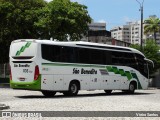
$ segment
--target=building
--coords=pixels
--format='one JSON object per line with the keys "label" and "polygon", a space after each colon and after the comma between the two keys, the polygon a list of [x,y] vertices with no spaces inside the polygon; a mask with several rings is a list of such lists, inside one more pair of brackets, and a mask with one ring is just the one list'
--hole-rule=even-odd
{"label": "building", "polygon": [[131,27],[128,25],[122,25],[124,26],[113,27],[115,28],[111,29],[111,37],[115,39],[129,43],[132,43],[130,42],[131,36]]}
{"label": "building", "polygon": [[106,30],[106,23],[97,23],[93,22],[89,24],[88,23],[89,28],[88,35],[87,36],[82,38],[83,41],[92,42],[98,43],[102,43],[107,44],[108,42],[111,38],[111,32]]}
{"label": "building", "polygon": [[93,22],[88,25],[89,26],[89,30],[96,31],[101,31],[102,29],[102,31],[105,30],[106,30],[106,23],[97,23]]}
{"label": "building", "polygon": [[[140,35],[141,37],[141,21],[136,21],[134,22],[128,22],[124,25],[115,27],[110,30],[111,32],[111,37],[118,40],[126,42],[132,44],[140,44],[141,40]],[[145,40],[150,39],[154,39],[154,37],[153,33],[144,34],[143,32],[143,38],[142,44],[146,43],[145,42]],[[158,32],[156,33],[157,37],[157,42],[160,46],[160,33]],[[150,16],[148,17],[157,17],[154,15]],[[143,24],[143,30],[144,32],[144,26],[147,24]]]}
{"label": "building", "polygon": [[89,30],[88,33],[88,42],[92,42],[99,43],[107,44],[108,42],[111,38],[111,32],[110,32],[106,30]]}
{"label": "building", "polygon": [[93,22],[87,26],[89,26],[88,36],[82,38],[82,41],[92,42],[106,44],[121,46],[128,46],[131,44],[126,43],[126,42],[115,39],[111,37],[111,32],[106,30],[106,23],[97,23]]}
{"label": "building", "polygon": [[126,23],[126,25],[119,26],[115,27],[110,30],[111,32],[111,37],[113,37],[115,39],[126,42],[126,43],[135,44],[140,44],[140,34],[141,30],[140,32],[141,28],[140,30],[141,24],[140,26],[140,21],[136,21],[138,22],[130,22]]}

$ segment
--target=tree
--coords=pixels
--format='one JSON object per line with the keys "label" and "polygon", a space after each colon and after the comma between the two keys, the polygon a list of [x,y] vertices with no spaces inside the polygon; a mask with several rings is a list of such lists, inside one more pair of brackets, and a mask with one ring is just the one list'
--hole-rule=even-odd
{"label": "tree", "polygon": [[53,39],[64,40],[70,39],[71,40],[80,40],[81,36],[86,34],[88,29],[88,25],[91,21],[91,19],[89,15],[88,14],[87,7],[84,5],[79,4],[76,2],[72,2],[69,0],[55,0],[49,3],[48,3],[43,0],[0,0],[0,47],[1,55],[0,59],[0,63],[8,62],[9,48],[10,42],[16,39],[39,39],[37,38],[45,39],[49,39],[52,37]]}
{"label": "tree", "polygon": [[[57,39],[61,41],[70,40],[80,40],[82,37],[82,35],[86,35],[88,30],[88,23],[92,22],[91,21],[91,18],[88,13],[87,8],[85,5],[78,4],[77,2],[72,2],[69,0],[52,0],[48,5],[42,12],[39,20],[36,24],[38,28],[39,27],[40,32],[42,35],[42,37],[53,38],[53,39]],[[46,29],[47,30],[49,31],[46,32]],[[45,32],[44,30],[45,29]]]}
{"label": "tree", "polygon": [[156,33],[159,32],[160,28],[160,24],[159,26],[160,22],[160,19],[156,17],[150,17],[150,18],[145,20],[144,22],[146,25],[144,27],[144,32],[145,34],[149,33],[153,33],[154,34],[154,38],[156,42]]}
{"label": "tree", "polygon": [[147,40],[146,45],[144,47],[144,53],[146,57],[154,62],[154,72],[158,69],[160,68],[160,55],[158,54],[160,49],[160,48],[156,43],[155,41],[151,40]]}
{"label": "tree", "polygon": [[1,0],[0,9],[1,18],[4,18],[0,20],[0,24],[2,27],[1,26],[2,35],[1,37],[3,41],[7,38],[8,41],[10,39],[11,41],[15,39],[26,38],[38,38],[38,36],[36,28],[34,24],[37,20],[38,22],[38,11],[46,5],[47,3],[42,0]]}
{"label": "tree", "polygon": [[[148,40],[150,39],[146,40],[146,44],[143,48],[143,52],[146,57],[154,62],[154,69],[150,72],[152,73],[156,72],[160,67],[160,55],[158,54],[160,49],[160,48],[156,43],[154,40]],[[131,45],[130,47],[140,50],[140,45],[136,44],[137,45]]]}
{"label": "tree", "polygon": [[45,7],[47,3],[42,0],[0,0],[0,46],[1,56],[3,56],[4,57],[0,57],[0,63],[8,62],[9,48],[10,42],[16,39],[26,38],[24,39],[31,38],[39,38],[39,34],[35,25],[35,22],[38,21],[38,14],[41,9],[41,8]]}

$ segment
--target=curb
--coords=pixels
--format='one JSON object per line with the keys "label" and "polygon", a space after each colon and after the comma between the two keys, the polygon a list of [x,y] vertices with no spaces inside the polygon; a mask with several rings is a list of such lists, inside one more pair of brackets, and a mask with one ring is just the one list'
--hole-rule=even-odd
{"label": "curb", "polygon": [[148,90],[154,90],[158,89],[158,87],[148,87]]}
{"label": "curb", "polygon": [[9,109],[11,107],[4,105],[6,104],[0,104],[0,110]]}

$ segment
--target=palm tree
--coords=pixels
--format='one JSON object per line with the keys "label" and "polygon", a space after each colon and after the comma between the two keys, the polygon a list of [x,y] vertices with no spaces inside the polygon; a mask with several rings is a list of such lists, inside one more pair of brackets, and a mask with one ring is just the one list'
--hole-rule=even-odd
{"label": "palm tree", "polygon": [[155,43],[156,41],[156,36],[157,38],[156,33],[160,31],[160,19],[156,17],[150,17],[150,18],[145,20],[144,22],[146,25],[144,27],[144,34],[151,33],[155,34],[154,35]]}

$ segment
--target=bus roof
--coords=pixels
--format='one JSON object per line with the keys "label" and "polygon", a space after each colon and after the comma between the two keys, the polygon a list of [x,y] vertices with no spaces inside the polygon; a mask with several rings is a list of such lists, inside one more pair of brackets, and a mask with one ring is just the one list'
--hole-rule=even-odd
{"label": "bus roof", "polygon": [[137,53],[142,55],[143,57],[144,55],[144,54],[137,50],[133,48],[127,47],[118,46],[110,45],[106,44],[96,43],[81,41],[62,41],[64,42],[60,41],[45,40],[31,39],[17,39],[19,40],[15,40],[11,43],[22,42],[27,42],[31,41],[29,42],[34,42],[42,44],[47,44],[62,45],[67,46],[80,47],[84,47],[98,49],[96,48],[101,49],[108,49],[112,51],[123,51]]}

